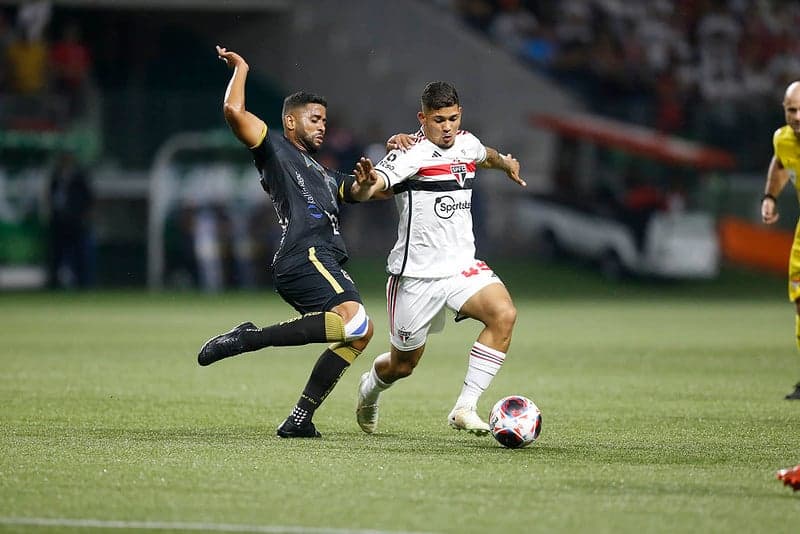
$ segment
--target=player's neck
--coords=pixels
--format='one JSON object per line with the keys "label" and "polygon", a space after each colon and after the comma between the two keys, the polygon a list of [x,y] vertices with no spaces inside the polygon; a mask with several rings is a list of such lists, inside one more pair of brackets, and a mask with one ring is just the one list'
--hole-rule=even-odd
{"label": "player's neck", "polygon": [[296,136],[292,135],[288,135],[284,132],[284,137],[294,146],[299,150],[305,154],[312,155],[316,153],[316,150],[312,150],[301,142]]}

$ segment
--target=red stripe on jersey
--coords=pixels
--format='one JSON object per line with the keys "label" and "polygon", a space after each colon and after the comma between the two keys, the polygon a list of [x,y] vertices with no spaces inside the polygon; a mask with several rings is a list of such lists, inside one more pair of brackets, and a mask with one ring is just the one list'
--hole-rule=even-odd
{"label": "red stripe on jersey", "polygon": [[452,169],[452,165],[465,165],[467,172],[475,172],[476,168],[476,164],[472,161],[467,163],[462,163],[442,164],[433,166],[429,166],[420,168],[417,174],[421,176],[431,176],[448,175],[453,174]]}

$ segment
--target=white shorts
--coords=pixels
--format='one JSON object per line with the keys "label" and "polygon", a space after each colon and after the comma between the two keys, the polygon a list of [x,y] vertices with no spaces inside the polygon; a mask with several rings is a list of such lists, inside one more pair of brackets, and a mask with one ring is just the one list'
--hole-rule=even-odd
{"label": "white shorts", "polygon": [[390,341],[395,348],[404,351],[410,351],[420,347],[426,343],[428,333],[438,333],[444,328],[446,309],[451,309],[456,315],[467,300],[488,285],[502,282],[485,262],[477,260],[457,275],[446,278],[425,279],[390,275],[387,284],[387,307],[390,330]]}

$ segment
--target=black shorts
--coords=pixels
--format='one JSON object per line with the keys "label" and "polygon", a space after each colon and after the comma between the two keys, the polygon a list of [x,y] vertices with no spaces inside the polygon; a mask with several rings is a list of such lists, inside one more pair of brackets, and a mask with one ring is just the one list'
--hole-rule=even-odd
{"label": "black shorts", "polygon": [[324,249],[318,250],[311,248],[307,254],[297,254],[279,259],[273,266],[273,275],[274,287],[283,299],[301,314],[326,311],[346,301],[362,302],[359,292],[350,276],[332,254]]}

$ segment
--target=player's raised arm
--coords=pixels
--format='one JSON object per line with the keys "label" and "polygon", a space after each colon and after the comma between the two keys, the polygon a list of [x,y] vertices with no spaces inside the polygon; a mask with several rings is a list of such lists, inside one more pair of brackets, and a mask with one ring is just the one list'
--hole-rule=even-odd
{"label": "player's raised arm", "polygon": [[520,164],[511,154],[502,155],[496,150],[487,146],[486,148],[487,158],[479,165],[484,168],[503,170],[508,176],[512,180],[522,186],[527,186],[526,182],[519,176]]}
{"label": "player's raised arm", "polygon": [[247,62],[238,54],[218,45],[216,48],[219,58],[227,64],[233,71],[225,93],[223,104],[223,111],[225,119],[235,136],[249,148],[253,148],[260,143],[264,136],[267,127],[263,120],[245,109],[245,84],[249,68]]}

